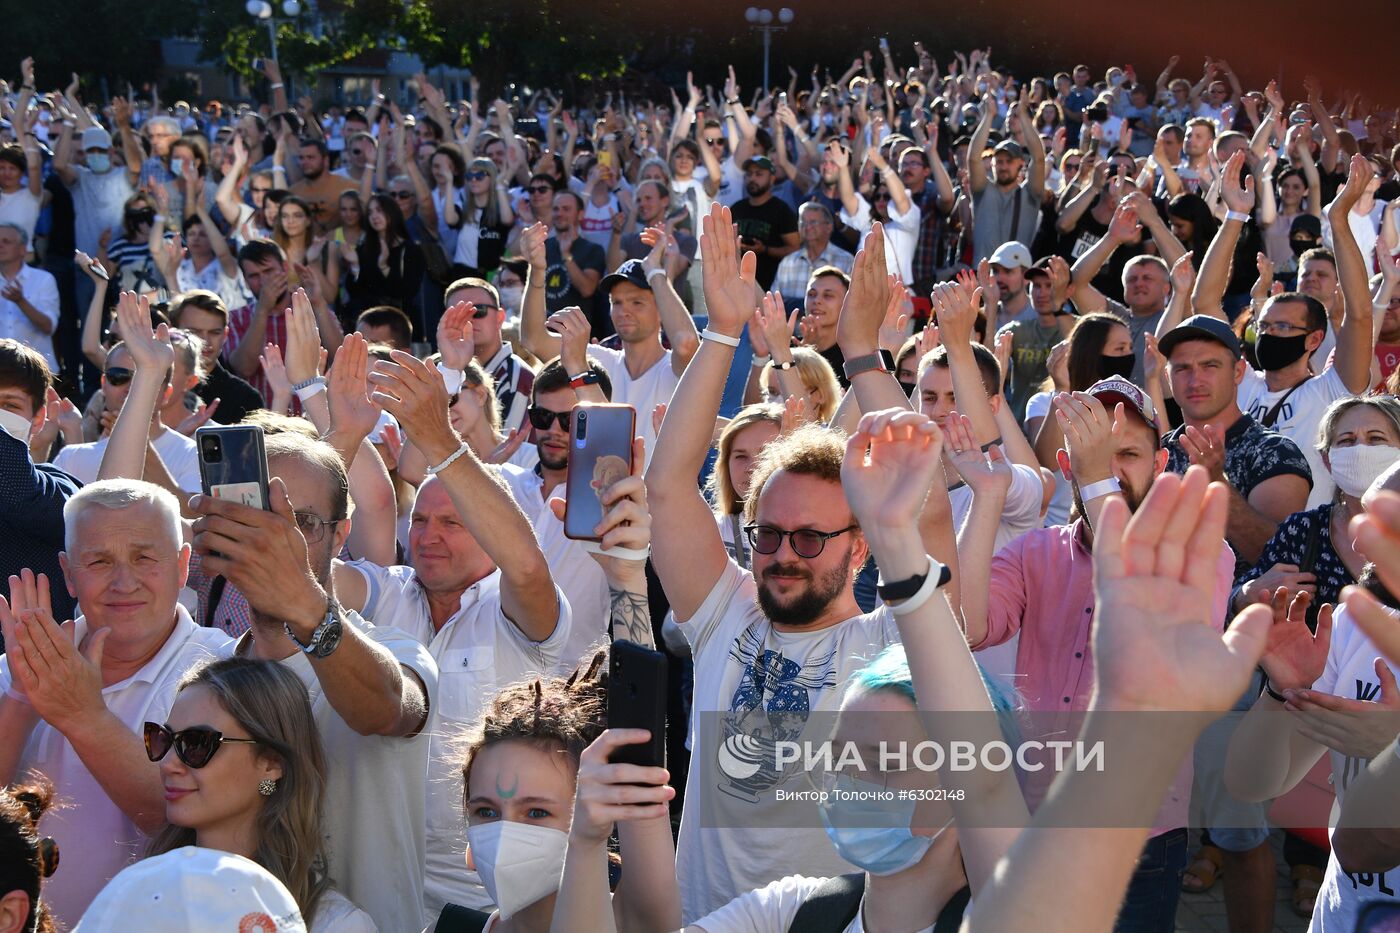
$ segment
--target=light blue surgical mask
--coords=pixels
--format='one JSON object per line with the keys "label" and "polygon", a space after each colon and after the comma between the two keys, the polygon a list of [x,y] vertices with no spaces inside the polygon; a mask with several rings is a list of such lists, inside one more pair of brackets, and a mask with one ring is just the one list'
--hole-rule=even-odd
{"label": "light blue surgical mask", "polygon": [[179,158],[171,159],[171,172],[177,176],[183,176],[184,160]]}
{"label": "light blue surgical mask", "polygon": [[104,174],[111,170],[111,158],[109,154],[105,153],[89,153],[86,158],[87,166],[91,171],[97,174]]}
{"label": "light blue surgical mask", "polygon": [[951,824],[952,819],[931,836],[915,836],[911,830],[917,802],[880,799],[889,792],[882,786],[851,777],[839,781],[840,792],[851,796],[841,800],[832,795],[820,807],[824,828],[841,858],[874,875],[887,876],[906,870],[919,862],[940,834]]}

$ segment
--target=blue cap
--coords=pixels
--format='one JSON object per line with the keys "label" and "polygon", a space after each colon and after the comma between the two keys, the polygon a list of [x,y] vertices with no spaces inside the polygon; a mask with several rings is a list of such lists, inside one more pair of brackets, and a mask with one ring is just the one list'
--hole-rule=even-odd
{"label": "blue cap", "polygon": [[600,288],[604,294],[610,294],[611,290],[618,284],[626,282],[646,290],[651,290],[642,261],[638,259],[630,259],[625,261],[613,272],[603,277],[600,283]]}
{"label": "blue cap", "polygon": [[1185,341],[1202,339],[1214,341],[1226,347],[1236,359],[1242,358],[1242,349],[1238,338],[1229,324],[1222,320],[1206,315],[1197,314],[1187,318],[1162,336],[1158,343],[1159,350],[1163,356],[1169,358],[1174,347]]}

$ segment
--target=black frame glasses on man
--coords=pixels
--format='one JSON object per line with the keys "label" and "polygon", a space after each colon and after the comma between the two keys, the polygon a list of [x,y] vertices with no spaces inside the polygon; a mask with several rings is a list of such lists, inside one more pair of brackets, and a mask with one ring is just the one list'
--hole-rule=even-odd
{"label": "black frame glasses on man", "polygon": [[858,529],[858,525],[853,524],[833,532],[824,532],[813,529],[798,529],[790,531],[763,524],[749,523],[743,529],[750,546],[755,553],[766,555],[777,553],[781,548],[784,537],[788,539],[791,549],[798,557],[811,560],[820,556],[829,540]]}
{"label": "black frame glasses on man", "polygon": [[541,431],[546,431],[550,429],[551,424],[557,420],[561,431],[568,432],[571,426],[572,411],[558,412],[538,406],[530,406],[527,410],[528,420],[535,429]]}
{"label": "black frame glasses on man", "polygon": [[220,731],[206,727],[193,727],[175,732],[169,726],[148,721],[144,725],[144,742],[149,761],[159,762],[173,749],[180,761],[190,768],[199,769],[207,765],[222,744],[261,744],[255,739],[242,739],[225,737]]}

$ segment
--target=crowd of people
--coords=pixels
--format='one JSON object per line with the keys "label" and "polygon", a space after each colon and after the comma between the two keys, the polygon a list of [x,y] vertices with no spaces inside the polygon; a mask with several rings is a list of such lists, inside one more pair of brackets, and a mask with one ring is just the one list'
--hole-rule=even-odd
{"label": "crowd of people", "polygon": [[[654,100],[609,93],[573,102],[545,89],[526,98],[450,101],[427,77],[353,107],[289,99],[278,63],[266,60],[266,103],[86,99],[80,81],[41,91],[32,59],[0,91],[0,552],[0,782],[0,931],[218,928],[359,931],[728,931],[1174,930],[1181,895],[1222,885],[1231,933],[1273,930],[1279,829],[1294,911],[1325,933],[1398,910],[1400,734],[1400,113],[1350,93],[1328,99],[1317,80],[1246,91],[1227,61],[1208,59],[1198,78],[1173,57],[1155,81],[1123,67],[1016,76],[980,49],[939,64],[920,43],[904,56],[884,44],[849,65],[743,95],[732,67]],[[1107,749],[1106,769],[932,765],[784,762],[785,746],[1015,745],[1052,735]],[[602,518],[589,536],[565,525],[583,405],[630,405],[637,425],[627,468],[591,474]],[[210,494],[194,435],[205,424],[256,425],[265,439],[268,508]],[[665,761],[634,763],[654,734],[609,723],[619,642],[665,659]]]}

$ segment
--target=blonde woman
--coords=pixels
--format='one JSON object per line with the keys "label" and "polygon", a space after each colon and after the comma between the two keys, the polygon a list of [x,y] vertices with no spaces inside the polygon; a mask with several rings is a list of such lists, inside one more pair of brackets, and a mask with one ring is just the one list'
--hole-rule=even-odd
{"label": "blonde woman", "polygon": [[499,267],[514,219],[514,214],[502,180],[498,176],[495,163],[488,158],[476,158],[468,165],[465,175],[465,198],[458,220],[457,244],[453,259],[454,264],[463,268],[459,275],[484,277]]}

